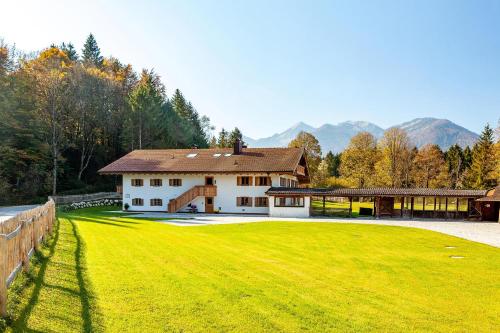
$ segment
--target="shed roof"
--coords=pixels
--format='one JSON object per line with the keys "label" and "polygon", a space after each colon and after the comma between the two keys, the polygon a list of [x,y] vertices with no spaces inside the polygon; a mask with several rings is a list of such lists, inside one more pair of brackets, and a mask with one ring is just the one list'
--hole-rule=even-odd
{"label": "shed roof", "polygon": [[487,192],[484,197],[477,199],[477,201],[491,202],[496,201],[500,202],[500,186],[497,186],[497,187],[488,191]]}
{"label": "shed roof", "polygon": [[375,196],[398,197],[402,196],[429,197],[453,197],[474,198],[478,198],[486,195],[487,190],[467,190],[445,189],[417,188],[298,188],[272,187],[265,193],[269,195],[300,195],[313,196],[352,197],[363,196],[368,197]]}
{"label": "shed roof", "polygon": [[[215,173],[274,172],[295,173],[304,156],[304,150],[300,148],[243,148],[241,154],[233,155],[233,149],[212,148],[214,149],[177,149],[155,150],[135,150],[101,169],[97,172],[104,174],[145,173]],[[307,177],[307,169],[303,169]]]}

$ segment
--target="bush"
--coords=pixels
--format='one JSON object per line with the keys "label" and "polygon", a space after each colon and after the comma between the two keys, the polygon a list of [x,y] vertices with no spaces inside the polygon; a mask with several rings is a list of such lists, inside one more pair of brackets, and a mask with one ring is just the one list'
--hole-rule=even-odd
{"label": "bush", "polygon": [[78,209],[94,207],[110,206],[114,206],[118,205],[121,206],[122,202],[121,200],[117,199],[102,199],[98,200],[88,201],[76,202],[65,206],[60,209],[64,211],[69,211]]}

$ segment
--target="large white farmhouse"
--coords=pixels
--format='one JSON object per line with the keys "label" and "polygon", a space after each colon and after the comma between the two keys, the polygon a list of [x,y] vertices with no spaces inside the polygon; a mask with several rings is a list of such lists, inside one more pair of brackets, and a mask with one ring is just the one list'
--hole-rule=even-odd
{"label": "large white farmhouse", "polygon": [[122,174],[123,205],[131,211],[167,211],[171,213],[189,211],[196,207],[198,212],[213,213],[231,213],[268,214],[272,216],[309,216],[310,197],[297,195],[269,197],[266,193],[271,187],[297,187],[310,181],[303,149],[297,148],[245,148],[237,141],[233,149],[179,149],[157,150],[135,150],[98,171],[102,174]]}

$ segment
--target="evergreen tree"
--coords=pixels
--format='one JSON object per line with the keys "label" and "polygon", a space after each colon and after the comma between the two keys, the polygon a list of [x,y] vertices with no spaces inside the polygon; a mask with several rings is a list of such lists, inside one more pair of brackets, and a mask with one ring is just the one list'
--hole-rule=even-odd
{"label": "evergreen tree", "polygon": [[236,140],[239,140],[244,144],[242,137],[243,136],[240,130],[239,130],[236,126],[230,134],[229,133],[228,145],[231,147],[233,147]]}
{"label": "evergreen tree", "polygon": [[472,163],[472,151],[469,146],[465,146],[467,147],[463,150],[464,166],[464,169],[469,169]]}
{"label": "evergreen tree", "polygon": [[461,147],[457,143],[449,148],[445,155],[446,162],[447,164],[450,182],[450,188],[457,188],[461,186],[462,176],[465,169],[464,157],[464,153]]}
{"label": "evergreen tree", "polygon": [[78,59],[78,55],[76,50],[71,42],[70,42],[67,44],[63,42],[59,48],[64,52],[71,61],[77,61]]}
{"label": "evergreen tree", "polygon": [[227,131],[223,128],[222,128],[219,134],[217,141],[217,146],[220,148],[225,148],[230,147],[228,135]]}
{"label": "evergreen tree", "polygon": [[172,98],[171,102],[173,109],[178,115],[181,120],[185,123],[185,128],[187,136],[189,139],[189,144],[202,148],[208,147],[208,131],[210,127],[208,118],[204,117],[200,118],[198,113],[190,102],[187,101],[179,89],[176,89]]}
{"label": "evergreen tree", "polygon": [[92,64],[97,67],[101,67],[103,63],[103,57],[101,56],[100,49],[92,33],[88,36],[88,37],[84,45],[82,52],[82,56],[84,63],[91,64]]}
{"label": "evergreen tree", "polygon": [[329,151],[325,157],[326,162],[328,166],[328,174],[331,176],[335,177],[339,177],[339,172],[341,157],[341,153],[335,154],[334,155],[332,151]]}
{"label": "evergreen tree", "polygon": [[472,162],[469,175],[469,186],[480,189],[490,188],[496,185],[495,170],[496,172],[496,160],[494,150],[493,131],[488,123],[481,134],[478,142],[474,145],[472,153]]}

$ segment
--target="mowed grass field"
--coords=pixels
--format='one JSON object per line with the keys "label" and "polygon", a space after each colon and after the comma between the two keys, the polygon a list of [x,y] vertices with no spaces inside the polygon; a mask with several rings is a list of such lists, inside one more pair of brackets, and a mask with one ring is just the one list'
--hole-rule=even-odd
{"label": "mowed grass field", "polygon": [[[42,265],[35,273],[33,283],[20,294],[20,303],[13,308],[11,331],[66,332],[90,331],[127,332],[399,332],[407,331],[430,332],[495,332],[500,326],[500,278],[500,249],[424,230],[372,225],[270,222],[212,226],[180,227],[105,212],[101,209],[84,209],[60,215],[58,231],[41,259]],[[463,255],[464,259],[451,259],[453,255]]]}

